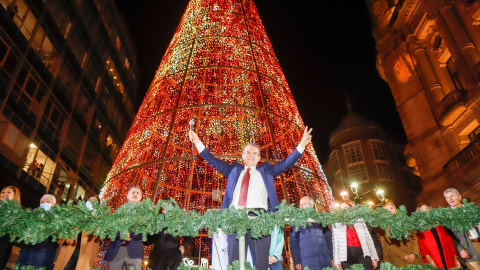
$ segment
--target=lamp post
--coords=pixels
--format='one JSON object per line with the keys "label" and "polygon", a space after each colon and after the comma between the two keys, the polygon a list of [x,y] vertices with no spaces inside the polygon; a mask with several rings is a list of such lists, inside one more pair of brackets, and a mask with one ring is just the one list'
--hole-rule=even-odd
{"label": "lamp post", "polygon": [[382,189],[377,189],[376,193],[377,197],[381,202],[383,204],[384,204],[385,198],[384,194],[384,190]]}
{"label": "lamp post", "polygon": [[358,189],[358,183],[354,182],[353,181],[351,185],[350,186],[351,190],[355,195],[355,199],[354,197],[355,204],[360,204],[361,200],[360,196],[359,198]]}
{"label": "lamp post", "polygon": [[[361,202],[362,198],[360,196],[368,193],[374,191],[381,205],[383,205],[385,200],[385,192],[383,189],[376,187],[375,188],[361,194],[359,194],[359,184],[356,182],[352,182],[350,186],[351,192],[355,195],[354,200],[356,204],[361,204]],[[344,200],[348,195],[347,191],[342,191],[340,194]],[[368,201],[370,202],[366,202],[370,205],[374,203],[372,202]]]}

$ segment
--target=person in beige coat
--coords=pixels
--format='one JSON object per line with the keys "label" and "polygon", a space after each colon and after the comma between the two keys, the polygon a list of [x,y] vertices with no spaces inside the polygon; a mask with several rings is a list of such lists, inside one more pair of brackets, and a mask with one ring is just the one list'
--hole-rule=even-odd
{"label": "person in beige coat", "polygon": [[[382,245],[384,261],[389,262],[395,266],[400,267],[406,267],[410,264],[417,265],[423,265],[423,262],[418,241],[416,234],[411,234],[407,239],[399,240],[390,238],[384,230],[379,233],[379,237]],[[388,210],[393,214],[396,214],[396,207],[392,202],[388,202],[382,207]]]}
{"label": "person in beige coat", "polygon": [[[82,231],[76,238],[75,240],[67,239],[62,239],[58,241],[61,248],[54,267],[54,270],[67,270],[72,269],[81,270],[89,270],[95,267],[99,252],[99,248],[100,238],[87,233],[86,231]],[[92,196],[87,201],[86,206],[92,211],[91,202],[94,200],[98,200],[98,197]]]}

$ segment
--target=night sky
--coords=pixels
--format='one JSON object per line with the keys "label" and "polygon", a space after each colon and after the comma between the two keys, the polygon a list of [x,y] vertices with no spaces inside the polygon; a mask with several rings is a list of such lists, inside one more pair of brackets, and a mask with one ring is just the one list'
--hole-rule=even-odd
{"label": "night sky", "polygon": [[[404,131],[392,96],[387,84],[379,76],[375,67],[376,52],[374,39],[371,34],[371,22],[365,1],[351,1],[319,0],[315,1],[255,0],[258,11],[287,80],[305,124],[314,128],[313,144],[321,162],[325,164],[329,153],[328,139],[331,132],[337,128],[340,122],[348,113],[345,96],[346,92],[354,112],[382,125],[393,138],[406,142]],[[138,52],[138,62],[141,72],[138,107],[150,84],[161,60],[188,3],[188,0],[115,0],[120,11],[124,15]]]}

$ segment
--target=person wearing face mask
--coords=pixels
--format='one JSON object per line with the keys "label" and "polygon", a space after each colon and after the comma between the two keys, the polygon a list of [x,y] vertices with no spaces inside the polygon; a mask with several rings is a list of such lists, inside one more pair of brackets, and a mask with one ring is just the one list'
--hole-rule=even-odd
{"label": "person wearing face mask", "polygon": [[[10,236],[8,234],[0,237],[0,269],[5,269],[6,264],[7,264],[12,251],[13,244],[10,240]],[[8,186],[3,188],[0,194],[0,201],[4,201],[7,199],[11,201],[15,201],[17,203],[21,205],[21,198],[20,191],[17,187],[13,186]]]}
{"label": "person wearing face mask", "polygon": [[[42,242],[32,245],[26,244],[21,250],[16,262],[20,266],[33,266],[34,268],[38,268],[43,267],[47,270],[53,270],[55,254],[58,247],[57,242],[52,242],[52,237],[50,236]],[[45,194],[40,200],[40,208],[46,211],[50,211],[56,202],[56,198],[50,194]]]}
{"label": "person wearing face mask", "polygon": [[[410,234],[410,236],[406,239],[399,240],[390,238],[386,232],[382,230],[379,234],[383,249],[384,255],[384,260],[389,262],[395,266],[400,267],[406,267],[409,265],[423,265],[423,261],[421,255],[420,248],[417,237],[415,233]],[[391,201],[387,201],[383,208],[388,210],[394,216],[397,212],[395,205]]]}
{"label": "person wearing face mask", "polygon": [[[121,270],[125,267],[129,270],[132,266],[136,270],[142,270],[143,253],[142,234],[135,234],[132,232],[128,233],[128,238],[123,241],[120,237],[120,232],[117,231],[116,240],[111,242],[108,248],[105,256],[105,260],[108,261],[109,269],[112,270]],[[138,187],[131,187],[127,194],[127,200],[130,202],[135,204],[140,202],[142,199],[142,190]]]}
{"label": "person wearing face mask", "polygon": [[[54,270],[88,270],[95,267],[96,259],[98,258],[100,237],[91,235],[91,232],[82,231],[74,240],[68,239],[62,239],[58,241],[61,247],[59,254],[55,263]],[[100,202],[98,196],[90,196],[85,203],[86,206],[89,211],[94,211],[92,203],[94,201]]]}

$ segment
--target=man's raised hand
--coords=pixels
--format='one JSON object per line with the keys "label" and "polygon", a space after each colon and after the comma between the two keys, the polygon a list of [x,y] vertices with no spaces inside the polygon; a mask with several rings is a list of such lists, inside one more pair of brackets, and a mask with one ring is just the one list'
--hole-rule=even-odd
{"label": "man's raised hand", "polygon": [[305,148],[310,141],[311,141],[312,135],[310,135],[313,129],[311,127],[309,130],[307,125],[304,130],[303,136],[299,145],[304,148]]}

